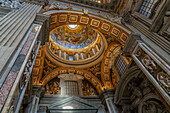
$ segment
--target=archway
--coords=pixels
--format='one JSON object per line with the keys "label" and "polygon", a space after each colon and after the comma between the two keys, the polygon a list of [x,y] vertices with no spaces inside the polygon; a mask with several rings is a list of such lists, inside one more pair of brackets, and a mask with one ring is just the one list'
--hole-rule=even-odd
{"label": "archway", "polygon": [[103,89],[102,86],[102,84],[98,78],[96,77],[91,73],[85,70],[73,68],[66,68],[60,67],[62,68],[58,68],[53,70],[46,75],[42,78],[42,86],[44,86],[51,80],[61,74],[63,74],[74,73],[82,76],[87,80],[95,87],[99,94],[100,94],[102,89]]}
{"label": "archway", "polygon": [[[116,85],[118,81],[118,77],[114,78],[111,78],[111,74],[110,69],[111,68],[110,65],[110,61],[111,63],[115,63],[113,62],[117,59],[116,58],[121,52],[120,53],[121,48],[120,44],[119,44],[116,42],[112,42],[106,51],[104,57],[102,61],[101,68],[101,78],[104,85],[106,89],[113,89]],[[114,79],[114,83],[113,83],[111,79]],[[111,61],[112,59],[112,62]]]}

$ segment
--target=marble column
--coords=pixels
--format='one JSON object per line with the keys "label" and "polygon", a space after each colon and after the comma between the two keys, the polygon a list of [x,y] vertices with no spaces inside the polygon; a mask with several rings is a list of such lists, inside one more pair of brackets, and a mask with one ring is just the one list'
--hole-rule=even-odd
{"label": "marble column", "polygon": [[42,94],[43,96],[45,92],[45,88],[41,88],[43,87],[39,85],[35,85],[34,84],[33,89],[32,95],[33,93],[32,98],[33,96],[32,101],[32,102],[29,107],[29,113],[37,113],[39,104],[39,101],[42,96]]}
{"label": "marble column", "polygon": [[83,96],[82,83],[82,79],[79,79],[78,82],[79,96]]}

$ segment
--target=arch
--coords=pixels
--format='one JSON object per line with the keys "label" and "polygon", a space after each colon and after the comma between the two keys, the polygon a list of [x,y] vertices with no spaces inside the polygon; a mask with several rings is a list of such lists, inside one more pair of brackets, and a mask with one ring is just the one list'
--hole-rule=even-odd
{"label": "arch", "polygon": [[128,37],[131,33],[132,31],[124,26],[120,24],[111,22],[109,19],[105,18],[104,17],[89,13],[90,14],[86,14],[81,11],[75,10],[62,9],[62,10],[55,10],[50,9],[52,10],[46,10],[45,12],[41,12],[44,14],[51,15],[50,31],[58,26],[72,24],[77,24],[86,26],[90,27],[94,29],[98,29],[101,32],[109,35],[113,38],[117,40],[122,44],[124,45],[125,42]]}
{"label": "arch", "polygon": [[[114,45],[108,48],[106,53],[105,55],[112,53],[114,51],[118,51],[125,42],[132,31],[129,29],[120,24],[116,23],[114,23],[108,19],[101,16],[96,15],[91,13],[88,13],[88,14],[81,11],[76,10],[60,9],[62,10],[50,9],[45,11],[44,10],[43,14],[51,15],[50,31],[51,30],[62,25],[75,24],[87,26],[97,30],[102,33],[109,35],[114,39],[118,41],[118,43]],[[109,60],[106,56],[104,59],[103,57],[102,63],[103,65],[101,69],[101,78],[105,88],[109,89],[113,89],[118,81],[117,80],[113,86],[110,75],[110,69],[108,67]]]}
{"label": "arch", "polygon": [[82,69],[71,68],[67,68],[61,67],[56,69],[55,69],[50,72],[43,77],[41,81],[42,85],[43,86],[44,86],[51,80],[61,74],[65,74],[68,73],[66,74],[70,73],[74,73],[82,76],[87,80],[95,87],[99,94],[100,94],[102,89],[103,89],[102,86],[102,84],[99,79],[90,72]]}
{"label": "arch", "polygon": [[[115,81],[115,84],[113,84],[111,80],[110,73],[110,65],[109,65],[111,58],[113,59],[112,60],[116,60],[116,58],[120,52],[121,46],[120,44],[115,41],[116,42],[112,42],[106,51],[104,55],[104,57],[101,64],[101,79],[106,89],[112,89],[116,86],[116,82],[117,84],[118,80]],[[113,58],[112,57],[114,57],[114,59]]]}
{"label": "arch", "polygon": [[145,95],[141,101],[138,108],[138,113],[144,113],[142,111],[143,105],[147,104],[145,102],[150,99],[155,99],[161,102],[156,94],[152,93],[148,93],[150,94]]}
{"label": "arch", "polygon": [[138,67],[139,66],[134,66],[130,68],[124,73],[126,74],[123,74],[123,75],[119,81],[117,85],[115,93],[114,101],[117,105],[120,101],[121,99],[121,97],[123,97],[124,92],[127,85],[133,78],[137,78],[137,77],[141,71]]}

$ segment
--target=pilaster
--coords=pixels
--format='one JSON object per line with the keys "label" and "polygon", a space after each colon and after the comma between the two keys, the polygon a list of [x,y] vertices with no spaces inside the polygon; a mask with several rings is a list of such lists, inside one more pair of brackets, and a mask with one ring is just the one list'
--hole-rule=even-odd
{"label": "pilaster", "polygon": [[41,24],[42,26],[41,31],[39,35],[41,36],[39,36],[39,40],[40,40],[42,45],[44,45],[46,41],[47,43],[49,39],[50,24],[50,15],[47,15],[38,13],[36,16],[34,23]]}
{"label": "pilaster", "polygon": [[132,33],[128,38],[125,44],[122,52],[124,56],[131,56],[131,55],[133,51],[137,45],[137,44],[141,42],[141,38],[140,35],[136,33]]}
{"label": "pilaster", "polygon": [[104,108],[108,109],[109,113],[119,113],[117,108],[113,101],[114,95],[115,90],[113,89],[105,89],[101,91],[100,97],[102,101],[102,104],[106,107]]}

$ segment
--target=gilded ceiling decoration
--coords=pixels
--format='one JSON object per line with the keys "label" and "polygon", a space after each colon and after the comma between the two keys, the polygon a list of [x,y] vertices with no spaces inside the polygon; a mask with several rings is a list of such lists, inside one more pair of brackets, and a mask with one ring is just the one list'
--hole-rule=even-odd
{"label": "gilded ceiling decoration", "polygon": [[[48,82],[45,86],[45,95],[61,95],[61,90],[60,79],[57,77],[53,79]],[[95,88],[90,82],[85,79],[83,80],[82,81],[82,85],[81,83],[82,86],[83,96],[94,96],[98,95],[98,93]]]}
{"label": "gilded ceiling decoration", "polygon": [[112,60],[116,61],[115,60],[118,55],[119,53],[120,55],[120,48],[121,50],[120,44],[119,44],[116,42],[112,42],[106,51],[103,59],[101,65],[101,78],[102,82],[104,85],[106,89],[113,89],[116,85],[119,79],[118,80],[119,76],[119,75],[114,76],[116,75],[112,72],[111,73],[111,68],[110,64],[111,60]]}
{"label": "gilded ceiling decoration", "polygon": [[47,84],[53,79],[59,76],[59,75],[73,73],[80,76],[84,77],[84,79],[85,79],[91,83],[95,88],[100,95],[101,91],[103,88],[101,81],[95,76],[90,72],[86,70],[81,69],[73,68],[59,67],[61,68],[57,68],[53,70],[47,74],[41,79],[41,83],[38,84],[41,85],[45,86]]}
{"label": "gilded ceiling decoration", "polygon": [[90,27],[85,26],[81,25],[73,25],[72,23],[71,27],[73,28],[70,28],[70,25],[64,25],[57,27],[50,32],[49,40],[50,41],[45,44],[45,53],[48,59],[49,59],[54,63],[59,66],[72,67],[84,68],[94,66],[92,65],[96,64],[101,61],[105,50],[106,50],[107,46],[107,41],[102,33],[97,30]]}
{"label": "gilded ceiling decoration", "polygon": [[86,69],[87,70],[97,77],[101,82],[101,62],[99,62],[99,63],[93,66]]}
{"label": "gilded ceiling decoration", "polygon": [[[69,9],[67,13],[66,10],[58,10],[52,9],[54,10],[47,10],[42,13],[51,15],[50,31],[49,42],[45,43],[44,50],[45,55],[44,60],[44,66],[41,76],[38,80],[40,81],[35,84],[40,84],[44,86],[51,80],[61,74],[70,72],[70,67],[74,67],[73,69],[75,74],[78,73],[91,83],[96,89],[98,93],[105,88],[108,89],[113,89],[116,85],[119,79],[118,75],[112,72],[110,62],[113,60],[112,64],[120,53],[121,55],[120,50],[123,46],[128,36],[129,36],[132,31],[117,23],[113,23],[107,19],[101,17],[96,15],[90,14],[86,14],[82,12]],[[108,46],[109,43],[109,48]]]}
{"label": "gilded ceiling decoration", "polygon": [[[85,26],[81,26],[79,24],[75,30],[71,30],[74,28],[71,28],[71,29],[66,26],[61,26],[51,31],[50,35],[51,35],[50,41],[54,41],[58,44],[69,49],[69,48],[72,49],[77,49],[86,47],[88,48],[87,46],[91,44],[92,44],[93,41],[96,40],[98,32],[94,30],[91,28]],[[82,29],[79,29],[80,28]]]}
{"label": "gilded ceiling decoration", "polygon": [[44,14],[48,14],[52,16],[51,17],[50,30],[52,30],[59,26],[64,25],[75,24],[87,26],[91,28],[96,29],[101,32],[101,33],[110,35],[113,39],[115,39],[121,43],[123,46],[127,38],[131,32],[131,30],[127,28],[122,25],[115,22],[114,23],[103,17],[92,14],[82,14],[82,12],[78,11],[73,11],[67,10],[67,13],[66,10],[51,10],[49,11],[44,12]]}

